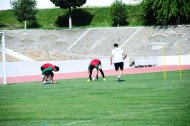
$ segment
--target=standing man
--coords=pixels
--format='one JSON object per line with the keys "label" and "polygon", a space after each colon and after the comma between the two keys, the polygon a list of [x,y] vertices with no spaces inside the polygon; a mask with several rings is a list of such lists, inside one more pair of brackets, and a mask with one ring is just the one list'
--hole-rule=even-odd
{"label": "standing man", "polygon": [[96,80],[98,80],[98,75],[99,71],[100,71],[104,81],[105,81],[105,78],[104,73],[102,69],[101,62],[99,59],[93,59],[90,63],[88,67],[89,80],[87,81],[92,81],[92,73],[94,68],[96,68],[97,72],[96,73]]}
{"label": "standing man", "polygon": [[124,60],[127,56],[123,50],[124,49],[119,48],[117,43],[114,44],[114,50],[113,48],[110,58],[110,62],[112,66],[112,61],[113,61],[115,68],[117,76],[117,81],[120,82],[122,73],[123,73],[124,64]]}

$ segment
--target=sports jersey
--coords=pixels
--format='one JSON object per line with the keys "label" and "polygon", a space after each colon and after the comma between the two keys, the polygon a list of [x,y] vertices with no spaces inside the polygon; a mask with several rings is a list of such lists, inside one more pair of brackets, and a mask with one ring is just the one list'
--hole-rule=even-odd
{"label": "sports jersey", "polygon": [[115,48],[112,50],[113,60],[114,63],[124,62],[123,57],[123,53],[124,53],[123,49],[119,48]]}
{"label": "sports jersey", "polygon": [[48,71],[53,71],[53,68],[51,67],[49,67],[45,69],[42,71],[42,75],[43,74]]}
{"label": "sports jersey", "polygon": [[49,63],[47,63],[41,66],[45,69],[49,67],[53,67],[51,68],[55,69],[55,66]]}
{"label": "sports jersey", "polygon": [[92,66],[100,65],[101,64],[100,60],[96,59],[93,59],[90,63],[91,67]]}

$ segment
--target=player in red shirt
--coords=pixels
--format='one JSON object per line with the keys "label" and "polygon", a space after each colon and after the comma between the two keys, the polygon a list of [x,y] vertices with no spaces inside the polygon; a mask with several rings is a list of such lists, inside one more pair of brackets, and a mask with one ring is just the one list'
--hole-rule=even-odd
{"label": "player in red shirt", "polygon": [[90,63],[88,67],[89,80],[87,81],[92,81],[92,73],[94,68],[96,68],[97,71],[96,76],[97,81],[98,79],[98,75],[99,71],[100,71],[104,81],[105,81],[105,78],[104,73],[102,69],[101,62],[99,59],[93,59]]}
{"label": "player in red shirt", "polygon": [[55,72],[59,71],[59,67],[55,65],[49,64],[51,63],[45,63],[47,64],[43,64],[41,67],[42,75],[42,83],[46,83],[48,77],[49,78],[50,78],[51,83],[53,83],[53,79],[54,75],[53,70]]}
{"label": "player in red shirt", "polygon": [[49,63],[46,63],[41,66],[41,71],[42,71],[47,68],[50,67],[54,68],[52,69],[57,69],[55,68],[56,66],[57,65],[53,65]]}

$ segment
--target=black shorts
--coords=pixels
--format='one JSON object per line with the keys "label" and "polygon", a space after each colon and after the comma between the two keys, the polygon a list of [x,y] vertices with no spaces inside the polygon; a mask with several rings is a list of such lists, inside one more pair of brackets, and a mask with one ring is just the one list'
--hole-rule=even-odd
{"label": "black shorts", "polygon": [[50,76],[53,77],[54,75],[55,74],[51,71],[47,71],[43,74],[48,77]]}
{"label": "black shorts", "polygon": [[90,65],[88,69],[91,71],[93,71],[94,67],[95,69],[96,67],[92,65]]}
{"label": "black shorts", "polygon": [[120,62],[118,63],[114,63],[115,69],[116,71],[119,70],[120,67],[120,70],[123,70],[124,64],[124,62]]}

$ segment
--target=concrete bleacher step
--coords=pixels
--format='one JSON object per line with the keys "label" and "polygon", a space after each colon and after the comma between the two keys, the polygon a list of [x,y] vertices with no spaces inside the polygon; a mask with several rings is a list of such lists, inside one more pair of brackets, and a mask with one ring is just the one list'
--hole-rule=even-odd
{"label": "concrete bleacher step", "polygon": [[[8,55],[14,58],[15,59],[17,59],[21,61],[36,61],[32,59],[19,53],[9,49],[5,48],[5,52],[7,56]],[[2,53],[1,49],[0,52]]]}
{"label": "concrete bleacher step", "polygon": [[30,57],[35,60],[56,60],[89,58],[90,57],[108,57],[110,54],[114,43],[118,43],[123,49],[127,51],[129,57],[135,57],[158,56],[162,55],[162,48],[165,47],[166,51],[166,55],[176,55],[179,47],[180,47],[182,55],[190,54],[190,42],[189,44],[190,36],[190,26],[183,25],[181,26],[172,27],[164,29],[160,29],[159,27],[123,27],[97,28],[85,28],[81,29],[49,30],[2,30],[5,34],[6,46],[9,49],[13,50],[18,53]]}

